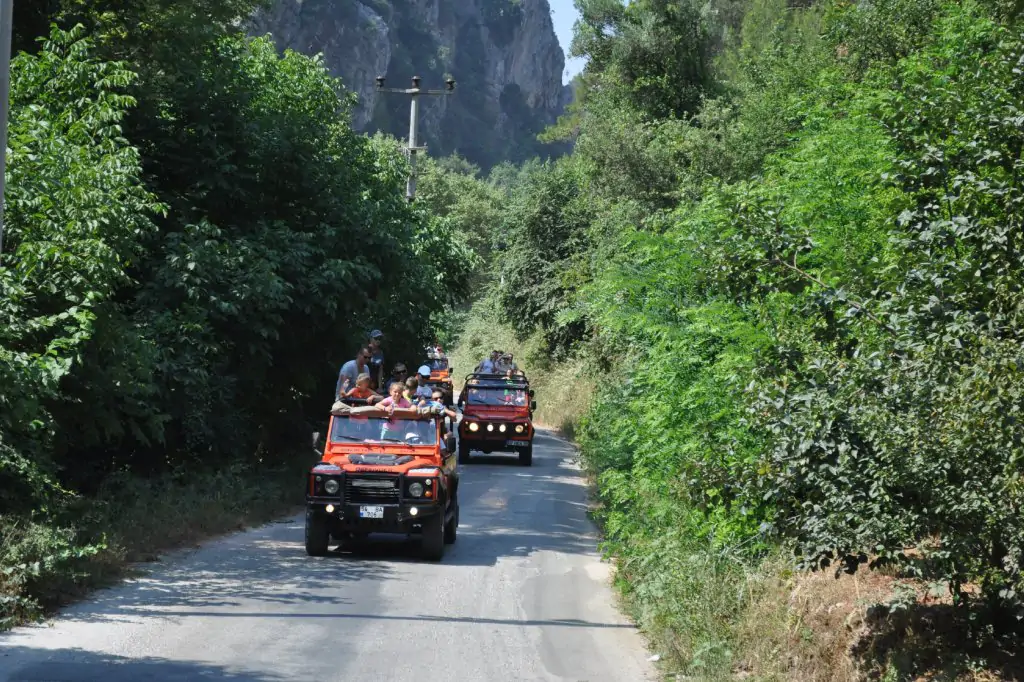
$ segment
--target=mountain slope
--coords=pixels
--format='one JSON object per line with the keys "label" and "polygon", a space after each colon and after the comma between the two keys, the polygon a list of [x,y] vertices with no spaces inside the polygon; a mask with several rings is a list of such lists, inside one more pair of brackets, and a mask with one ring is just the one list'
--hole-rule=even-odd
{"label": "mountain slope", "polygon": [[561,82],[565,59],[554,32],[548,0],[275,0],[271,8],[255,16],[249,31],[255,34],[271,33],[279,46],[308,54],[323,53],[327,67],[360,97],[353,119],[358,130],[382,130],[404,138],[408,135],[409,98],[376,93],[374,77],[385,74],[388,87],[408,87],[412,76],[420,75],[423,87],[439,88],[448,74],[458,81],[455,96],[422,99],[420,135],[435,156],[456,152],[485,168],[504,160],[516,161],[561,152],[561,148],[536,142],[535,135],[559,116],[572,93]]}

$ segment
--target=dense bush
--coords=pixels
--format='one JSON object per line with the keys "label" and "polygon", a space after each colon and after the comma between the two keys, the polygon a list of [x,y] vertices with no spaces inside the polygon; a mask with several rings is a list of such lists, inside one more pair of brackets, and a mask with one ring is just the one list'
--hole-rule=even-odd
{"label": "dense bush", "polygon": [[[791,8],[774,0],[749,3],[740,26],[715,23],[737,15],[729,3],[712,3],[704,13],[689,14],[657,2],[594,2],[585,2],[575,48],[590,57],[580,101],[550,135],[574,137],[576,153],[522,182],[502,229],[513,246],[498,256],[495,273],[506,277],[497,299],[523,336],[539,334],[568,356],[584,354],[605,373],[578,434],[586,461],[596,474],[608,549],[622,559],[621,575],[643,625],[689,674],[726,675],[737,658],[735,623],[748,598],[733,592],[765,557],[792,548],[803,565],[841,570],[891,565],[898,574],[948,591],[948,600],[969,614],[974,644],[1011,641],[1020,624],[1024,527],[1018,517],[1021,467],[1020,266],[1017,244],[1024,199],[1021,194],[1024,105],[1024,31],[1002,5],[904,0]],[[707,52],[666,69],[667,33]]]}

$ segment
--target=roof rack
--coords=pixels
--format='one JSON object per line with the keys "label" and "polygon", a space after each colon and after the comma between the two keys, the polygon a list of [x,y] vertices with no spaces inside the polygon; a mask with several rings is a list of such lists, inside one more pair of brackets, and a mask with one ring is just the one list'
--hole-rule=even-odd
{"label": "roof rack", "polygon": [[[364,400],[362,405],[350,405],[346,401],[336,401],[333,405],[330,412],[332,416],[378,417],[383,418],[388,416],[387,410],[376,405],[367,405]],[[426,419],[439,416],[441,412],[437,407],[412,407],[410,408],[396,408],[391,416],[404,419]]]}
{"label": "roof rack", "polygon": [[364,398],[350,397],[342,397],[335,402],[340,402],[350,406],[363,406],[370,405],[369,400]]}
{"label": "roof rack", "polygon": [[[505,387],[524,388],[529,388],[529,381],[522,371],[513,372],[513,376],[509,377],[505,374],[475,372],[466,376],[464,380],[464,386],[468,386],[470,381],[476,380],[473,386],[483,388],[501,388]],[[496,383],[479,384],[480,379],[494,381]]]}
{"label": "roof rack", "polygon": [[517,369],[514,369],[503,372],[471,372],[466,378],[476,377],[497,378],[506,378],[508,371],[511,371],[513,377],[520,377],[524,380],[528,380],[523,370]]}

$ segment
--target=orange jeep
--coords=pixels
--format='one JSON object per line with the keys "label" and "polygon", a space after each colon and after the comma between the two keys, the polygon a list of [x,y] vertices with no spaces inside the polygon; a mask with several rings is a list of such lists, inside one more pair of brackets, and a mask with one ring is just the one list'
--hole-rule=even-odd
{"label": "orange jeep", "polygon": [[357,399],[345,399],[333,407],[323,458],[309,473],[306,497],[305,547],[310,556],[326,555],[331,535],[339,543],[367,537],[371,533],[396,533],[419,537],[424,555],[433,560],[441,560],[445,544],[455,543],[459,521],[458,476],[454,434],[447,433],[443,417],[430,408],[397,408],[390,417],[384,408],[369,406]]}
{"label": "orange jeep", "polygon": [[441,389],[444,395],[443,402],[449,407],[453,404],[452,399],[453,393],[452,368],[447,357],[441,353],[432,353],[424,364],[430,369],[428,384],[431,388],[437,387]]}
{"label": "orange jeep", "polygon": [[474,373],[467,376],[459,396],[458,405],[463,413],[459,425],[459,463],[469,463],[471,449],[480,450],[487,454],[496,451],[513,451],[518,453],[520,464],[526,466],[532,465],[532,445],[534,433],[532,422],[532,414],[536,407],[534,392],[524,374],[516,369],[511,377],[499,374]]}

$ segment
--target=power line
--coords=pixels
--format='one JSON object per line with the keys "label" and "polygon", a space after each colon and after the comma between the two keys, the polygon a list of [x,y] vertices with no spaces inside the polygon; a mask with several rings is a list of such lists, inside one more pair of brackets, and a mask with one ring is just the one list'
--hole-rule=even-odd
{"label": "power line", "polygon": [[455,82],[451,77],[446,80],[446,90],[426,90],[420,88],[420,77],[415,75],[412,79],[412,88],[384,88],[385,76],[377,76],[376,81],[377,91],[410,95],[411,100],[410,113],[410,123],[408,143],[406,148],[409,154],[410,170],[406,195],[409,202],[414,200],[416,185],[416,154],[420,151],[426,151],[427,146],[417,146],[418,111],[418,100],[421,95],[438,95],[445,96],[453,94]]}

